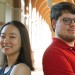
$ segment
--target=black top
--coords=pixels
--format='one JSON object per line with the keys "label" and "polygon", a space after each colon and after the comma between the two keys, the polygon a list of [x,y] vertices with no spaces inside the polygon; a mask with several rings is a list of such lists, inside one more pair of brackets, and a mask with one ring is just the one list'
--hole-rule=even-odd
{"label": "black top", "polygon": [[5,69],[3,68],[0,69],[0,75],[10,75],[11,71],[13,67],[13,65],[6,74],[5,72],[4,74]]}

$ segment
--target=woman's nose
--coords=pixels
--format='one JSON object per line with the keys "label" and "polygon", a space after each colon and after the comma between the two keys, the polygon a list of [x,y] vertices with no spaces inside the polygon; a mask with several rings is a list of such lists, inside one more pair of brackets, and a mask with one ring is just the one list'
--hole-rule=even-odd
{"label": "woman's nose", "polygon": [[2,41],[5,43],[9,43],[9,38],[7,37]]}

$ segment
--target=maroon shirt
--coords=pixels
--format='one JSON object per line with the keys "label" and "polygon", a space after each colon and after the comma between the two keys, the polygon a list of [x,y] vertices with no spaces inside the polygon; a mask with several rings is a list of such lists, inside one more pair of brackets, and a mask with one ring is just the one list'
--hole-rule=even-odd
{"label": "maroon shirt", "polygon": [[44,75],[75,75],[75,46],[73,47],[71,47],[64,42],[56,38],[54,38],[52,44],[48,47],[43,56],[43,62],[42,60],[43,67]]}

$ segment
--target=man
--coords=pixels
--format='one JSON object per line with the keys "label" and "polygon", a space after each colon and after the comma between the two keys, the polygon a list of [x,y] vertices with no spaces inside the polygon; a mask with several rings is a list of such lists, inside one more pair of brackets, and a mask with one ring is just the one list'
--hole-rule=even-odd
{"label": "man", "polygon": [[75,37],[75,5],[73,3],[67,2],[62,2],[60,3],[59,3],[53,6],[51,10],[51,22],[53,29],[55,32],[55,38],[54,36],[52,44],[46,49],[46,50],[43,56],[43,62],[42,60],[43,65],[43,69],[44,75],[75,75],[75,41],[74,43]]}

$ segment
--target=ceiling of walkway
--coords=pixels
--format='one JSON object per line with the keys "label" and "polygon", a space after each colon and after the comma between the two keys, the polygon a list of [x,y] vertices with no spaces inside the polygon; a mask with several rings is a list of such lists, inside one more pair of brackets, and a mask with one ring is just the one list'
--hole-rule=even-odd
{"label": "ceiling of walkway", "polygon": [[50,14],[50,9],[52,5],[59,2],[66,1],[75,3],[75,0],[31,0],[32,4],[33,7],[37,7],[36,8],[39,13],[44,19],[45,21],[46,19],[46,21],[50,26],[50,16],[49,18]]}
{"label": "ceiling of walkway", "polygon": [[[35,7],[36,9],[42,17],[42,19],[43,17],[45,21],[50,25],[50,16],[49,18],[50,14],[50,9],[53,4],[58,3],[63,1],[67,1],[70,2],[75,3],[75,0],[31,0],[31,1],[32,5],[32,9],[33,8]],[[21,1],[22,0],[13,0],[14,2],[14,6],[16,7],[20,7],[21,3],[20,5]],[[29,4],[29,2],[30,0],[24,0],[25,2],[25,6],[28,6]]]}

